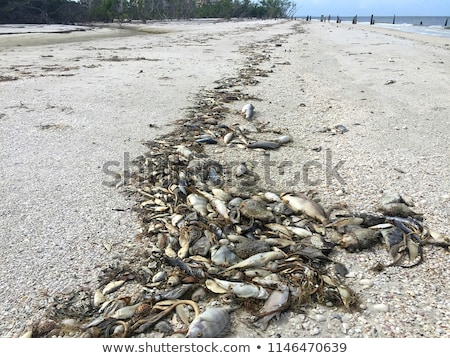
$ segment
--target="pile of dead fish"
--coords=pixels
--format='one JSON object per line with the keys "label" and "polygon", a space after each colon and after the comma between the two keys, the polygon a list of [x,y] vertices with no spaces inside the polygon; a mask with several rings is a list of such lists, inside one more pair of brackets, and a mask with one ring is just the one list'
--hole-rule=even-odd
{"label": "pile of dead fish", "polygon": [[[258,123],[258,132],[273,135],[272,139],[258,140],[257,133],[249,133],[245,124],[255,120],[255,106],[238,86],[256,83],[254,77],[266,72],[257,68],[258,63],[269,59],[270,42],[258,44],[258,50],[249,51],[249,65],[235,78],[221,80],[216,88],[201,93],[195,105],[187,111],[187,118],[180,121],[174,132],[159,139],[147,142],[148,151],[134,161],[137,169],[123,188],[137,200],[136,208],[142,220],[142,232],[135,256],[104,269],[99,276],[99,288],[96,292],[80,291],[55,301],[48,318],[36,323],[25,335],[36,337],[68,336],[85,337],[117,337],[150,336],[153,331],[163,332],[165,336],[217,337],[226,335],[230,329],[232,312],[239,309],[248,311],[254,319],[250,324],[264,331],[282,311],[296,311],[310,301],[351,309],[358,305],[358,296],[343,281],[344,264],[332,260],[333,250],[344,249],[355,252],[377,245],[385,245],[388,251],[389,263],[381,263],[373,269],[381,270],[392,265],[408,267],[419,264],[423,258],[422,246],[430,244],[448,248],[450,240],[424,226],[422,219],[400,195],[387,196],[376,213],[352,213],[343,205],[326,210],[310,193],[294,192],[278,192],[259,187],[257,176],[245,161],[231,167],[215,160],[205,153],[205,146],[237,146],[245,150],[274,150],[293,141],[291,136]],[[241,113],[232,113],[227,104],[236,101],[244,102]],[[222,123],[227,116],[236,116],[242,125],[227,126]]]}

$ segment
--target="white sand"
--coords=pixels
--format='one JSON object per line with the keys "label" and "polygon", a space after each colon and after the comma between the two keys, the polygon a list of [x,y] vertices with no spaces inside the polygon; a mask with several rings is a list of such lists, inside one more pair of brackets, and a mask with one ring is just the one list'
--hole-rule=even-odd
{"label": "white sand", "polygon": [[[118,34],[117,29],[101,29],[76,34],[32,34],[34,46],[21,36],[21,47],[11,45],[16,35],[1,35],[0,40],[0,117],[2,201],[0,205],[0,241],[2,285],[0,292],[0,335],[6,337],[19,336],[25,326],[42,315],[51,294],[75,290],[81,286],[96,287],[97,270],[113,260],[124,256],[139,230],[139,223],[129,210],[133,203],[116,189],[103,185],[113,177],[102,169],[106,164],[111,171],[121,172],[125,153],[134,158],[146,149],[140,143],[169,131],[202,88],[213,88],[215,80],[236,74],[246,58],[238,48],[279,35],[283,39],[281,48],[270,42],[271,60],[261,65],[274,71],[258,85],[244,89],[263,100],[255,103],[258,121],[268,121],[289,131],[295,140],[290,146],[271,153],[273,186],[279,189],[314,189],[326,204],[344,200],[354,210],[374,208],[382,190],[391,189],[411,197],[432,229],[449,234],[450,156],[448,95],[450,90],[449,44],[443,39],[417,37],[369,27],[315,23],[304,25],[307,33],[296,33],[290,21],[212,22],[158,22],[135,26],[125,36],[109,38]],[[348,283],[359,288],[366,303],[362,313],[345,313],[319,306],[313,307],[304,315],[287,314],[283,320],[274,323],[265,334],[272,336],[403,336],[450,337],[448,256],[442,249],[433,248],[426,251],[426,262],[411,270],[395,269],[379,274],[366,272],[375,259],[370,253],[342,254],[354,276]],[[310,177],[321,181],[319,185],[308,186],[303,177],[291,184],[285,184],[312,159],[323,166]],[[338,171],[344,182],[325,176],[326,153],[331,153],[333,166],[340,161],[345,161]],[[245,337],[258,335],[238,319],[232,335]],[[343,124],[349,131],[341,135],[315,132],[321,127]],[[236,152],[231,150],[214,155],[241,156],[261,162],[261,154]],[[390,313],[372,312],[373,304],[390,304]],[[285,175],[278,174],[277,162],[291,160]],[[168,32],[160,34],[135,33],[136,27],[141,30]],[[362,278],[375,284],[368,288],[359,284]],[[238,111],[242,103],[230,104]],[[241,118],[229,116],[231,124]],[[319,147],[323,150],[317,153],[310,148]],[[342,319],[332,319],[338,313]]]}

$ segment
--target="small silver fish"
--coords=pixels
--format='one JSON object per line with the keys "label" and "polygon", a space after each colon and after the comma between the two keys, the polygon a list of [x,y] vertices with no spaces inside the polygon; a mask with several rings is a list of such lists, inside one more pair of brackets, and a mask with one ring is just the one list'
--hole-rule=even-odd
{"label": "small silver fish", "polygon": [[249,103],[245,105],[244,106],[241,111],[245,119],[249,120],[253,117],[254,111],[254,106],[250,103]]}
{"label": "small silver fish", "polygon": [[244,174],[248,172],[248,169],[245,163],[241,163],[233,169],[234,174],[236,177],[240,177],[244,175]]}
{"label": "small silver fish", "polygon": [[236,135],[232,132],[230,132],[226,134],[223,138],[224,144],[228,145],[234,138],[235,136]]}
{"label": "small silver fish", "polygon": [[229,328],[231,320],[229,315],[230,309],[228,308],[208,308],[202,313],[193,320],[190,325],[186,337],[189,338],[215,338],[220,337],[228,333]]}

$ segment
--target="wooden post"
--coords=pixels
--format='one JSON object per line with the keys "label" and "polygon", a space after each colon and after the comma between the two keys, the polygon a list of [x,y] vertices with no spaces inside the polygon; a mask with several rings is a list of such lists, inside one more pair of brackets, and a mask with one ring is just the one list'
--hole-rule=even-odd
{"label": "wooden post", "polygon": [[395,15],[394,15],[392,24],[395,24]]}

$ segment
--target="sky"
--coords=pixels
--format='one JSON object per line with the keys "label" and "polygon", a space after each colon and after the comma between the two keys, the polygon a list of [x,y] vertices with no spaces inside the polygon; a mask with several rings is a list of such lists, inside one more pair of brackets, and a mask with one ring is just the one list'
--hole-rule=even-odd
{"label": "sky", "polygon": [[369,16],[373,14],[380,16],[390,16],[395,14],[397,16],[450,16],[450,0],[293,0],[297,5],[297,16],[304,16],[308,15],[315,16],[325,15],[340,16],[355,16],[353,15]]}

